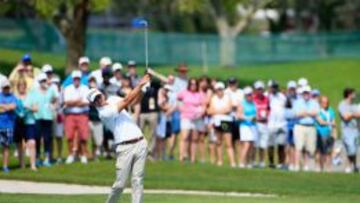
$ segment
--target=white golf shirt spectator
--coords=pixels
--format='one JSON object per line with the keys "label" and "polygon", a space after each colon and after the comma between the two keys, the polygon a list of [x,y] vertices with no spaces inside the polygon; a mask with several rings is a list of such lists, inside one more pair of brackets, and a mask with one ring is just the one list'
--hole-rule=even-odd
{"label": "white golf shirt spectator", "polygon": [[[88,102],[86,98],[86,97],[88,93],[89,89],[87,86],[80,84],[81,85],[77,88],[72,84],[71,84],[64,89],[64,99],[65,103],[67,101],[79,100],[80,99],[84,102]],[[85,107],[67,107],[65,108],[65,112],[69,114],[79,114],[84,113],[89,111],[89,107],[87,106],[83,106]]]}
{"label": "white golf shirt spectator", "polygon": [[112,62],[110,58],[108,57],[102,57],[99,62],[100,68],[92,72],[91,73],[92,76],[95,77],[98,87],[99,86],[103,83],[102,70],[106,68],[111,66]]}
{"label": "white golf shirt spectator", "polygon": [[286,101],[286,97],[283,93],[279,92],[278,92],[275,94],[270,93],[269,95],[269,99],[270,111],[268,119],[268,125],[270,130],[275,129],[282,129],[286,128],[285,108]]}

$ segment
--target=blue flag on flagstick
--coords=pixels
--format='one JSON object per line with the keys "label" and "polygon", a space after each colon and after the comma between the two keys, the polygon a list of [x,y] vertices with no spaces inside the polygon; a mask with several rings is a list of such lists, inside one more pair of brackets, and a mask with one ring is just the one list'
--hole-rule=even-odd
{"label": "blue flag on flagstick", "polygon": [[146,28],[148,26],[148,22],[143,18],[141,17],[137,17],[139,18],[134,18],[132,21],[132,27],[135,28]]}

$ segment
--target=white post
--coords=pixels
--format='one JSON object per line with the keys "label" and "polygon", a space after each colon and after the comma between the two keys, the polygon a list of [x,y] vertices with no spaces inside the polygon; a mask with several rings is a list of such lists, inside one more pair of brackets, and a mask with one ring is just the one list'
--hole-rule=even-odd
{"label": "white post", "polygon": [[144,31],[145,49],[145,67],[147,70],[148,66],[148,29],[147,24]]}
{"label": "white post", "polygon": [[201,50],[202,58],[203,68],[202,66],[203,70],[203,73],[207,73],[208,72],[207,57],[207,46],[206,42],[203,41],[201,45]]}

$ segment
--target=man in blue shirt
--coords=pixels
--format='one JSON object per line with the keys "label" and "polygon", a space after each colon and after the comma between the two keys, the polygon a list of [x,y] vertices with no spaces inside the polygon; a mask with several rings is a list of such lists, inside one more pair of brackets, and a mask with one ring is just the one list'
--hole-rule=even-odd
{"label": "man in blue shirt", "polygon": [[314,155],[316,148],[316,139],[317,137],[315,125],[316,119],[320,108],[318,102],[312,99],[311,98],[311,89],[308,85],[301,88],[301,97],[295,101],[294,106],[294,111],[297,121],[294,128],[294,132],[295,150],[296,148],[295,157],[295,171],[300,170],[300,162],[303,150],[307,151],[304,157],[304,164],[303,171],[309,171],[308,163],[308,159],[311,159]]}
{"label": "man in blue shirt", "polygon": [[[88,86],[89,73],[89,69],[90,61],[88,57],[84,56],[79,58],[79,63],[78,61],[79,68],[78,68],[82,73],[81,80],[80,78],[80,83],[86,86]],[[73,82],[71,75],[70,73],[63,82],[62,84],[63,88],[64,88],[74,83]]]}
{"label": "man in blue shirt", "polygon": [[9,172],[8,166],[9,152],[9,145],[11,144],[13,137],[13,133],[15,122],[16,115],[15,112],[17,100],[15,96],[10,92],[10,83],[8,80],[4,80],[1,85],[0,102],[0,144],[2,145],[3,149],[3,172],[6,172],[5,173]]}

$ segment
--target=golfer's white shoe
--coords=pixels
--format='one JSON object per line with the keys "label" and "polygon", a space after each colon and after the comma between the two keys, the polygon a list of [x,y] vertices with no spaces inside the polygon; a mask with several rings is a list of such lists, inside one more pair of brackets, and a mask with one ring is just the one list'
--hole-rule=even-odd
{"label": "golfer's white shoe", "polygon": [[88,163],[87,158],[86,156],[81,156],[80,160],[82,164],[87,164]]}
{"label": "golfer's white shoe", "polygon": [[68,164],[69,164],[73,163],[75,159],[73,155],[69,155],[67,158],[65,163]]}

